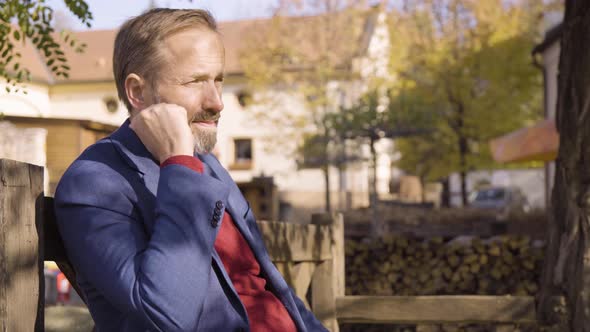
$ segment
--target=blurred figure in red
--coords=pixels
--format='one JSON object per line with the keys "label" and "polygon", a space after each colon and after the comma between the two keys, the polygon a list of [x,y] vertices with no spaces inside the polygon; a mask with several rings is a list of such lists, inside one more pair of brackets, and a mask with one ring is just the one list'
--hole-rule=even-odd
{"label": "blurred figure in red", "polygon": [[60,304],[64,305],[69,303],[70,301],[71,286],[69,282],[65,276],[61,271],[57,276],[56,278],[57,290],[57,303]]}

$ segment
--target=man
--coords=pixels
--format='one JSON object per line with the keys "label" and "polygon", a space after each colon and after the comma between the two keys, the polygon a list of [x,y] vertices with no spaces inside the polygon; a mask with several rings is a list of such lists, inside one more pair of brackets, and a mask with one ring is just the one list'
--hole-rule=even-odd
{"label": "man", "polygon": [[114,74],[119,96],[130,111],[130,118],[115,133],[91,146],[71,165],[60,182],[55,197],[58,224],[69,258],[77,272],[77,279],[99,331],[326,331],[285,282],[270,260],[248,205],[228,173],[210,153],[216,143],[216,128],[223,106],[221,95],[224,66],[224,49],[213,18],[206,11],[154,9],[125,23],[116,37],[113,61]]}

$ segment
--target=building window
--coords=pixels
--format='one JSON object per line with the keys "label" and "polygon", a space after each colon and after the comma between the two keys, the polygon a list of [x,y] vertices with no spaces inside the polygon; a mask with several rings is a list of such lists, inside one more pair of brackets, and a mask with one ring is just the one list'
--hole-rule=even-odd
{"label": "building window", "polygon": [[252,143],[252,139],[246,139],[243,138],[239,139],[234,139],[234,155],[233,164],[230,169],[240,169],[244,170],[251,169],[253,162]]}
{"label": "building window", "polygon": [[247,90],[240,90],[236,95],[238,101],[241,107],[245,108],[246,107],[251,103],[252,97],[251,93]]}
{"label": "building window", "polygon": [[104,103],[108,112],[111,113],[116,113],[119,107],[119,103],[117,99],[117,98],[110,96],[109,97],[105,97],[103,100]]}

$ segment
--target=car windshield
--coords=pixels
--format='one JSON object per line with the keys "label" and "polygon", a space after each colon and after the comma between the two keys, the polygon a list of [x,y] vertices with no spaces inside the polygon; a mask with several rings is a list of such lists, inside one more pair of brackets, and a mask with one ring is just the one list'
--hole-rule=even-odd
{"label": "car windshield", "polygon": [[501,189],[488,189],[484,190],[478,191],[476,195],[474,200],[477,201],[496,201],[504,199],[505,195],[505,190]]}

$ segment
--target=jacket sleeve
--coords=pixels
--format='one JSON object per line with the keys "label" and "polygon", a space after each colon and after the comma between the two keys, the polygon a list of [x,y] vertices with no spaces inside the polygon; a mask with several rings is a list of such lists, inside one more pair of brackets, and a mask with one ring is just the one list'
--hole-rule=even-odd
{"label": "jacket sleeve", "polygon": [[171,165],[161,169],[156,200],[155,220],[152,234],[147,234],[131,199],[136,194],[124,177],[104,164],[79,160],[66,174],[60,183],[55,198],[57,221],[69,258],[80,276],[98,290],[112,305],[145,325],[146,329],[158,331],[179,331],[196,330],[206,295],[211,266],[212,252],[218,229],[210,223],[215,210],[227,201],[228,188],[217,180],[197,173],[183,166]]}

